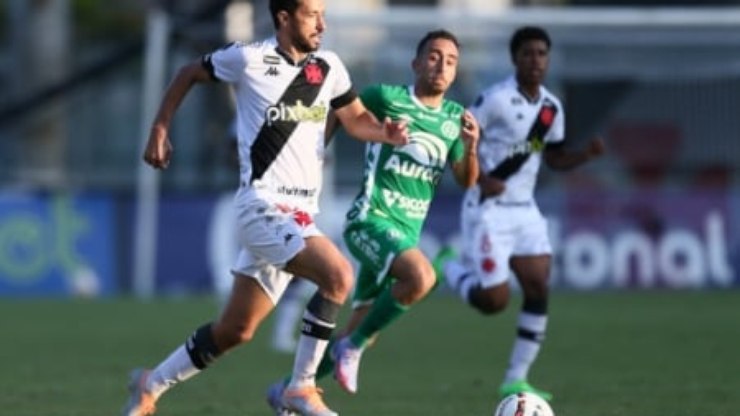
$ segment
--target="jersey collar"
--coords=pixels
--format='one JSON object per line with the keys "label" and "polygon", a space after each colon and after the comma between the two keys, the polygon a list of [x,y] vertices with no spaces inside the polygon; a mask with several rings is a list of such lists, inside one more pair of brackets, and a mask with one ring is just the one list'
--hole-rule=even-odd
{"label": "jersey collar", "polygon": [[307,54],[305,58],[297,62],[295,62],[289,54],[281,49],[278,44],[275,47],[275,52],[285,59],[290,65],[300,67],[310,60],[314,58],[314,53]]}
{"label": "jersey collar", "polygon": [[412,84],[407,86],[407,90],[410,98],[413,103],[422,108],[428,111],[435,112],[440,112],[442,107],[442,104],[438,107],[430,107],[424,104],[419,100],[415,94],[414,89],[414,85]]}
{"label": "jersey collar", "polygon": [[519,85],[514,74],[509,79],[509,81],[513,86],[516,90],[528,104],[533,104],[531,105],[537,104],[543,99],[544,95],[543,85],[539,85],[538,92],[538,96],[533,99],[522,90]]}

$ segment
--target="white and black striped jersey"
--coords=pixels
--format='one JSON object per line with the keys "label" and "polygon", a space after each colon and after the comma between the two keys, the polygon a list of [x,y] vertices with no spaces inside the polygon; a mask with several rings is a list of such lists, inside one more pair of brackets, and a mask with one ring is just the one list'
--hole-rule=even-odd
{"label": "white and black striped jersey", "polygon": [[537,101],[530,101],[519,89],[516,79],[512,76],[485,89],[470,108],[480,125],[479,158],[481,172],[506,181],[506,191],[496,199],[502,202],[520,203],[532,201],[535,186],[544,147],[564,141],[564,113],[560,100],[542,85]]}
{"label": "white and black striped jersey", "polygon": [[321,186],[324,154],[324,131],[329,108],[340,108],[356,98],[348,72],[336,54],[322,50],[311,54],[301,62],[294,62],[279,49],[275,37],[254,43],[234,43],[204,56],[203,63],[215,79],[230,83],[234,88],[237,112],[236,128],[237,132],[242,186],[251,187],[261,198],[313,213],[318,212],[318,198]]}

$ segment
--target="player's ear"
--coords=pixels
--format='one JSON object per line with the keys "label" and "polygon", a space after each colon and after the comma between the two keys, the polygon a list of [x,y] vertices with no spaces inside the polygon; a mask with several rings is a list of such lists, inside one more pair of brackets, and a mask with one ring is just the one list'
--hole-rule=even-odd
{"label": "player's ear", "polygon": [[281,27],[283,27],[288,25],[289,14],[286,10],[282,10],[277,13],[277,17]]}

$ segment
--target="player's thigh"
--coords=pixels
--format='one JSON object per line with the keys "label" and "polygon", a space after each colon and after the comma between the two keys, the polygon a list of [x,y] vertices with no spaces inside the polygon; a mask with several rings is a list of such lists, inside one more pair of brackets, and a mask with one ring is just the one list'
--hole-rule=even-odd
{"label": "player's thigh", "polygon": [[515,231],[508,229],[502,229],[495,221],[506,221],[505,217],[493,221],[489,220],[480,222],[478,227],[471,231],[465,238],[463,244],[463,259],[469,270],[474,273],[483,289],[493,288],[508,282],[511,271],[509,264],[509,260],[512,253],[516,236]]}
{"label": "player's thigh", "polygon": [[548,284],[551,267],[551,255],[547,254],[541,254],[539,255],[521,255],[513,256],[511,260],[511,267],[525,295],[532,297],[545,297],[548,290]]}
{"label": "player's thigh", "polygon": [[304,248],[288,261],[285,270],[294,275],[303,277],[317,284],[322,294],[339,303],[343,303],[352,287],[352,267],[347,258],[343,255],[332,241],[323,235],[317,235],[306,239]]}
{"label": "player's thigh", "polygon": [[516,241],[510,264],[513,271],[520,283],[524,292],[532,296],[542,295],[546,291],[551,269],[551,254],[552,250],[548,234],[547,223],[538,210],[534,209],[527,210],[527,220],[522,226]]}

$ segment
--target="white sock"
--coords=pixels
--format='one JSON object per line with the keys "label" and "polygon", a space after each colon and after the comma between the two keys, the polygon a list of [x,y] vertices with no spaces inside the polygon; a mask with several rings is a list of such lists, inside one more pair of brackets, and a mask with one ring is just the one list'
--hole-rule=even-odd
{"label": "white sock", "polygon": [[505,375],[504,382],[509,382],[517,380],[526,380],[531,366],[537,357],[545,334],[547,323],[547,315],[538,315],[522,311],[519,316],[518,321],[518,332],[511,354],[508,368]]}
{"label": "white sock", "polygon": [[147,380],[146,388],[156,399],[176,384],[186,380],[202,371],[195,367],[184,345],[182,345],[174,351],[151,372]]}
{"label": "white sock", "polygon": [[478,280],[473,273],[468,270],[462,263],[454,259],[449,259],[443,266],[443,270],[448,284],[464,301],[469,303],[469,293],[472,287],[478,283]]}
{"label": "white sock", "polygon": [[[296,351],[293,371],[289,386],[291,388],[300,388],[308,386],[315,386],[315,378],[318,367],[322,359],[329,342],[329,339],[321,339],[301,333]],[[337,325],[328,323],[319,319],[307,311],[303,315],[304,319],[314,324],[333,329]]]}

